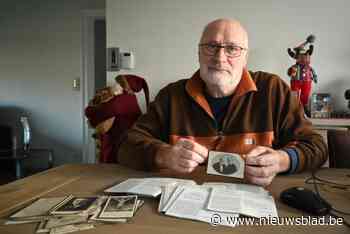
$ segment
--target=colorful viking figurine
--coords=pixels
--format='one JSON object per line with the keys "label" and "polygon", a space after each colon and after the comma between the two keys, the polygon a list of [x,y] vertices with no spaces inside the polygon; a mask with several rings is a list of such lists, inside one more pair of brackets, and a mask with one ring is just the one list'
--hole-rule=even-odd
{"label": "colorful viking figurine", "polygon": [[[310,65],[310,58],[312,54],[314,48],[312,44],[315,40],[315,35],[311,35],[307,37],[305,42],[296,47],[292,49],[288,47],[288,54],[296,60],[296,64],[295,64],[289,68],[287,73],[291,78],[291,90],[296,92],[298,96],[301,103],[306,111],[307,112],[309,111],[308,107],[308,103],[311,92],[312,86],[312,81],[317,82],[317,76],[314,70]],[[307,44],[310,44],[308,50],[304,49]]]}

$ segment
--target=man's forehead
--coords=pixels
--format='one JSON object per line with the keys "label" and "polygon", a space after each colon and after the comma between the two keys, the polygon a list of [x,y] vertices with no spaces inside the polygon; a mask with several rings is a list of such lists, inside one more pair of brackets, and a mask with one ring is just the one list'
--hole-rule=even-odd
{"label": "man's forehead", "polygon": [[247,47],[247,34],[246,32],[241,25],[236,21],[222,20],[220,21],[213,21],[215,22],[209,24],[204,30],[201,39],[201,43],[217,42],[224,43],[232,43]]}

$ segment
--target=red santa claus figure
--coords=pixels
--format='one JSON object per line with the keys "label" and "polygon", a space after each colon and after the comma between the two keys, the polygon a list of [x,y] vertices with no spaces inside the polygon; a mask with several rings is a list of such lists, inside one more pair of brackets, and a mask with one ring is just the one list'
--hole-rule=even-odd
{"label": "red santa claus figure", "polygon": [[[288,54],[296,60],[296,64],[295,64],[289,68],[287,73],[291,78],[291,90],[298,94],[299,99],[303,106],[306,112],[309,112],[308,103],[311,92],[312,86],[312,81],[317,82],[317,76],[314,70],[310,65],[310,58],[312,54],[313,50],[313,46],[311,43],[315,42],[315,37],[311,34],[302,44],[292,49],[288,47]],[[308,50],[304,49],[307,44],[310,44]]]}

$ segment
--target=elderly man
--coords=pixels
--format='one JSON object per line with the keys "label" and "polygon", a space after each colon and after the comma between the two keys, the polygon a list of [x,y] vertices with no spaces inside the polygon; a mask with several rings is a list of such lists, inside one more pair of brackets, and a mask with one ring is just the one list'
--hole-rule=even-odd
{"label": "elderly man", "polygon": [[280,78],[275,75],[263,72],[251,72],[247,70],[248,46],[248,34],[238,21],[227,19],[219,19],[208,24],[204,30],[199,45],[199,60],[200,68],[190,79],[180,80],[167,86],[161,90],[148,110],[147,114],[143,115],[129,132],[118,153],[120,163],[137,169],[150,170],[160,170],[164,169],[179,173],[193,173],[201,168],[205,167],[209,150],[238,153],[244,155],[245,161],[245,178],[247,182],[264,186],[270,184],[277,173],[293,173],[318,167],[326,160],[326,146],[321,137],[313,131],[311,125],[304,117],[304,113],[298,102],[292,96],[289,88]]}

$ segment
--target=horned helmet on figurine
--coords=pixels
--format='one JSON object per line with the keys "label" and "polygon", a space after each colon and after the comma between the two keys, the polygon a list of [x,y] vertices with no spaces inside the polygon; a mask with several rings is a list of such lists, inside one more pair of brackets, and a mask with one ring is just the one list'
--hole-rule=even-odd
{"label": "horned helmet on figurine", "polygon": [[[313,47],[312,43],[314,43],[316,38],[315,37],[315,36],[311,34],[311,35],[308,36],[305,42],[302,43],[296,47],[293,48],[293,50],[290,48],[288,48],[288,54],[293,58],[297,60],[300,54],[301,55],[306,55],[306,54],[310,56],[312,55],[314,47]],[[305,50],[305,46],[308,44],[310,44],[308,50]]]}

